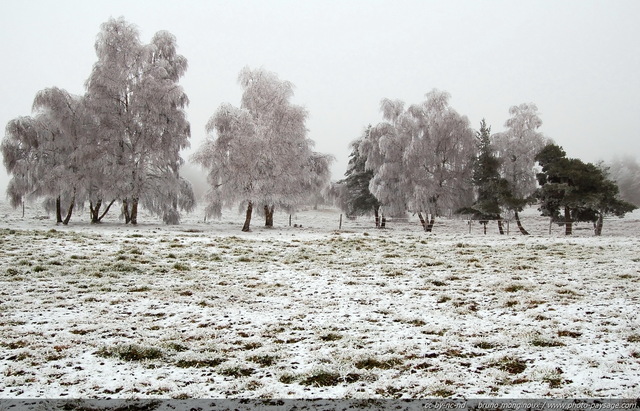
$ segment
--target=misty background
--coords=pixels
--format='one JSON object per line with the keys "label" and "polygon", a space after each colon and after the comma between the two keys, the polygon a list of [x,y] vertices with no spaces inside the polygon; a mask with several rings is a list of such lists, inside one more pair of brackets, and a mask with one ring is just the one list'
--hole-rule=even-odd
{"label": "misty background", "polygon": [[[362,1],[183,1],[56,1],[33,0],[26,2],[3,1],[0,5],[0,51],[3,63],[0,67],[0,125],[16,117],[30,114],[35,92],[54,85],[75,94],[84,94],[84,83],[97,59],[93,46],[101,25],[110,17],[121,17],[138,26],[144,43],[158,30],[167,30],[177,37],[178,52],[187,58],[190,66],[181,82],[189,98],[188,118],[191,124],[191,148],[182,154],[186,161],[205,139],[205,123],[222,102],[238,105],[242,91],[236,80],[243,66],[263,67],[296,85],[294,103],[305,106],[310,114],[307,126],[316,150],[337,157],[332,169],[332,180],[343,178],[349,155],[348,142],[360,136],[367,125],[381,122],[379,103],[382,98],[400,99],[410,104],[422,101],[425,93],[435,88],[451,93],[451,106],[469,119],[475,129],[484,117],[494,132],[502,131],[511,106],[526,102],[537,104],[543,124],[540,130],[564,148],[569,156],[590,162],[609,161],[618,156],[637,156],[640,151],[639,115],[640,111],[640,2],[633,0],[581,1]],[[183,174],[195,184],[205,178],[198,166],[187,166]],[[0,197],[3,201],[8,179],[4,167],[0,167]]]}

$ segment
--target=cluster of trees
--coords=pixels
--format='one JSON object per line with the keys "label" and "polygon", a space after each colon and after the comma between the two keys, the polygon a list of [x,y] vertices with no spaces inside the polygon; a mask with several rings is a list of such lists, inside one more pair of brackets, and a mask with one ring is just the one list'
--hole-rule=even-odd
{"label": "cluster of trees", "polygon": [[536,193],[536,197],[540,202],[540,209],[543,215],[550,216],[555,221],[563,221],[565,225],[565,234],[572,235],[572,223],[579,221],[593,222],[595,234],[600,235],[602,231],[604,216],[609,215],[622,216],[638,207],[619,198],[619,190],[617,184],[608,178],[605,168],[573,158],[567,158],[564,149],[551,143],[537,154],[536,159],[543,169],[537,176],[540,188]]}
{"label": "cluster of trees", "polygon": [[[171,224],[179,223],[179,210],[191,210],[196,205],[192,185],[178,173],[184,162],[179,151],[189,146],[190,128],[185,109],[190,101],[178,82],[187,70],[187,59],[177,53],[176,38],[165,30],[155,34],[149,44],[142,44],[136,27],[121,18],[104,22],[95,44],[97,60],[85,84],[86,94],[77,96],[55,87],[39,91],[34,99],[31,115],[10,120],[0,147],[6,168],[11,177],[7,192],[14,208],[31,199],[43,198],[47,210],[55,210],[58,223],[68,224],[74,209],[88,203],[92,223],[99,223],[115,203],[119,203],[126,223],[136,224],[139,204]],[[407,213],[416,213],[425,231],[432,231],[437,216],[465,213],[485,225],[496,219],[501,233],[503,216],[513,217],[523,235],[528,234],[518,215],[527,205],[538,202],[542,213],[565,225],[568,235],[574,221],[593,221],[596,234],[601,234],[604,215],[623,215],[636,207],[627,201],[638,202],[640,166],[631,160],[620,160],[612,165],[609,175],[624,187],[622,196],[604,168],[569,158],[537,129],[543,124],[533,103],[513,106],[503,132],[493,134],[483,119],[478,132],[472,129],[468,120],[449,105],[450,94],[436,90],[427,93],[423,102],[406,107],[402,100],[381,100],[382,122],[367,128],[362,136],[351,143],[352,150],[345,178],[332,187],[348,216],[374,213],[377,227],[385,227],[387,217],[406,217]],[[265,70],[244,68],[237,79],[243,91],[239,107],[222,103],[206,125],[208,137],[194,155],[192,160],[206,169],[208,184],[206,216],[220,216],[223,208],[239,204],[246,216],[243,231],[249,231],[254,207],[264,214],[266,227],[272,227],[275,208],[291,211],[320,194],[329,185],[332,156],[313,151],[313,143],[306,134],[307,110],[292,103],[294,85]]]}
{"label": "cluster of trees", "polygon": [[[82,207],[88,202],[92,222],[99,223],[115,202],[120,202],[125,223],[136,224],[139,203],[171,225],[179,222],[179,210],[192,210],[196,203],[191,184],[178,173],[183,162],[179,151],[189,146],[190,130],[185,111],[189,99],[178,82],[187,69],[187,60],[177,53],[175,36],[165,31],[156,33],[149,44],[141,44],[137,28],[121,19],[111,19],[102,25],[95,46],[98,58],[86,83],[86,93],[78,97],[56,87],[39,91],[34,100],[32,115],[17,118],[9,122],[1,146],[5,166],[11,177],[7,192],[12,205],[16,207],[28,200],[43,198],[48,211],[55,209],[58,223],[68,224],[75,207]],[[268,228],[272,225],[276,206],[291,211],[329,185],[332,156],[313,151],[313,142],[308,138],[305,124],[308,114],[304,108],[291,103],[294,85],[267,71],[244,68],[238,77],[243,90],[240,108],[223,103],[211,118],[206,127],[208,138],[193,157],[194,161],[208,170],[207,216],[220,216],[223,207],[238,204],[247,209],[243,230],[248,232],[254,204],[262,206]]]}
{"label": "cluster of trees", "polygon": [[88,201],[92,222],[99,223],[115,202],[121,203],[126,223],[137,224],[138,204],[163,218],[166,223],[178,223],[179,217],[178,208],[190,210],[196,202],[190,184],[178,174],[183,161],[179,151],[189,146],[190,130],[185,111],[189,99],[178,82],[187,69],[187,60],[177,53],[175,36],[165,31],[156,33],[149,44],[141,44],[137,28],[121,19],[111,19],[102,25],[95,44],[97,60],[85,84],[86,94],[77,96],[55,87],[42,90],[35,96],[32,115],[19,117],[9,122],[1,146],[5,166],[11,177],[7,193],[14,208],[30,199],[44,198],[47,206],[56,210],[57,222],[67,224],[75,207],[83,207]]}
{"label": "cluster of trees", "polygon": [[436,215],[468,214],[486,227],[489,221],[497,220],[500,233],[504,233],[502,222],[506,216],[514,218],[521,233],[528,234],[518,215],[527,206],[538,202],[541,213],[566,226],[569,235],[572,222],[593,221],[596,236],[601,234],[604,215],[621,216],[637,207],[619,198],[617,184],[608,178],[606,169],[574,159],[567,159],[565,153],[538,130],[542,124],[535,104],[523,104],[511,107],[504,131],[494,134],[483,119],[477,132],[472,129],[466,117],[457,113],[448,103],[449,94],[435,90],[427,94],[424,102],[405,107],[403,101],[384,99],[380,102],[384,121],[367,128],[362,136],[351,143],[352,150],[345,178],[337,184],[340,207],[350,216],[374,214],[377,227],[385,227],[385,215],[405,217],[407,213],[417,214],[425,231],[432,231]]}

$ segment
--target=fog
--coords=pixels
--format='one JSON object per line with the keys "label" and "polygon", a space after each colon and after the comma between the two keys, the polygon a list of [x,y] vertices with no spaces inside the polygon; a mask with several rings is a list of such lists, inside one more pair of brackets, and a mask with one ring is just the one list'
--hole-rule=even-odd
{"label": "fog", "polygon": [[[30,114],[32,101],[37,91],[54,85],[80,95],[96,58],[93,45],[101,24],[111,17],[122,16],[138,26],[145,42],[158,30],[168,30],[177,37],[180,52],[189,60],[189,69],[181,82],[191,101],[188,113],[192,132],[191,149],[182,154],[186,160],[205,138],[205,123],[223,101],[239,106],[241,90],[235,79],[243,66],[263,67],[296,84],[295,103],[304,105],[310,114],[307,126],[318,151],[334,154],[333,180],[342,178],[349,155],[348,142],[359,136],[367,125],[380,122],[379,101],[385,97],[403,100],[409,104],[422,101],[424,94],[434,88],[451,92],[451,106],[468,117],[474,129],[484,117],[494,132],[501,131],[510,106],[526,102],[536,103],[544,123],[541,130],[564,148],[569,156],[592,162],[620,155],[635,156],[640,152],[639,130],[636,124],[640,110],[640,28],[640,2],[630,1],[421,1],[255,1],[237,2],[215,1],[56,1],[35,0],[26,2],[2,2],[0,17],[0,51],[4,61],[0,68],[0,124],[18,116]],[[4,197],[7,177],[3,166],[0,171],[0,196]]]}

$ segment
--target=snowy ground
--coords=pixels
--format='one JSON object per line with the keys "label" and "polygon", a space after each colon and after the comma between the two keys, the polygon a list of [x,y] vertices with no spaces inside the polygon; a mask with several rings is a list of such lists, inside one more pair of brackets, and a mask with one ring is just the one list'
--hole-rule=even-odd
{"label": "snowy ground", "polygon": [[183,226],[168,227],[145,215],[138,227],[125,226],[116,219],[94,227],[76,216],[68,227],[57,226],[36,206],[26,208],[26,215],[0,204],[0,398],[229,398],[244,397],[259,398],[592,397],[640,397],[640,214],[606,221],[603,237],[592,237],[589,225],[578,226],[575,237],[564,238],[562,227],[551,226],[533,210],[522,217],[532,236],[524,237],[515,232],[500,237],[492,225],[490,235],[483,236],[479,225],[459,220],[439,220],[433,235],[422,232],[413,216],[406,222],[389,222],[389,230],[376,230],[368,220],[346,221],[338,232],[338,210],[305,211],[292,219],[303,228],[288,227],[288,216],[276,214],[276,229],[264,229],[256,215],[252,233],[240,233],[242,217],[229,211],[223,220],[204,223],[198,213],[186,217]]}

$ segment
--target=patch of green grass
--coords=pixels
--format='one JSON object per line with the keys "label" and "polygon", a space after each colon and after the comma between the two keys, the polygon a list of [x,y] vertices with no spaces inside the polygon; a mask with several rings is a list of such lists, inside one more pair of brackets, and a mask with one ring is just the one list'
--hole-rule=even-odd
{"label": "patch of green grass", "polygon": [[147,286],[138,286],[140,287],[135,287],[128,290],[128,292],[132,292],[130,293],[137,292],[147,292],[151,290],[151,288]]}
{"label": "patch of green grass", "polygon": [[321,370],[315,372],[304,379],[299,383],[302,385],[308,386],[323,387],[334,386],[338,385],[343,382],[343,380],[339,373],[332,372]]}
{"label": "patch of green grass", "polygon": [[24,348],[28,346],[27,342],[23,340],[17,340],[19,341],[14,341],[7,343],[6,343],[1,344],[11,350],[17,349]]}
{"label": "patch of green grass", "polygon": [[496,348],[497,346],[496,344],[486,341],[482,341],[475,343],[474,346],[476,348],[484,349],[486,350]]}
{"label": "patch of green grass", "polygon": [[189,348],[186,346],[177,342],[172,341],[165,344],[164,344],[166,348],[173,351],[180,352],[188,351]]}
{"label": "patch of green grass", "polygon": [[215,368],[227,360],[223,358],[212,358],[210,359],[185,359],[179,360],[174,364],[180,368]]}
{"label": "patch of green grass", "polygon": [[249,342],[244,344],[242,348],[244,349],[242,350],[251,350],[259,348],[263,346],[263,344],[259,342],[255,341],[253,342]]}
{"label": "patch of green grass", "polygon": [[512,284],[508,286],[503,289],[507,292],[513,293],[516,292],[523,290],[527,289],[526,288],[524,285],[518,284]]}
{"label": "patch of green grass", "polygon": [[385,360],[380,360],[370,357],[365,359],[358,361],[354,364],[356,368],[361,369],[365,369],[370,370],[375,368],[382,369],[391,369],[403,363],[401,359],[396,358]]}
{"label": "patch of green grass", "polygon": [[330,333],[320,336],[320,340],[327,342],[333,341],[337,341],[343,338],[342,335],[335,333]]}
{"label": "patch of green grass", "polygon": [[431,391],[430,395],[434,397],[439,397],[444,398],[454,396],[455,392],[446,388],[440,388],[435,390]]}
{"label": "patch of green grass", "polygon": [[511,374],[518,374],[524,372],[527,367],[526,361],[520,359],[515,357],[506,356],[490,364],[490,365],[498,368],[503,371],[507,372]]}
{"label": "patch of green grass", "polygon": [[40,272],[46,271],[46,268],[42,266],[38,265],[33,268],[33,272],[37,273]]}
{"label": "patch of green grass", "polygon": [[177,262],[175,263],[174,263],[172,267],[176,270],[181,271],[188,271],[191,269],[190,265]]}
{"label": "patch of green grass", "polygon": [[556,341],[551,339],[547,339],[540,337],[536,337],[530,341],[530,345],[537,347],[558,347],[566,345],[560,341]]}
{"label": "patch of green grass", "polygon": [[562,377],[558,375],[553,374],[555,375],[550,375],[543,377],[543,382],[547,383],[549,386],[549,388],[558,388],[562,386],[564,381]]}
{"label": "patch of green grass", "polygon": [[258,364],[262,367],[266,367],[274,365],[277,361],[278,357],[272,355],[264,354],[262,355],[256,355],[246,358],[250,361]]}
{"label": "patch of green grass", "polygon": [[96,355],[107,358],[117,358],[124,361],[140,361],[160,359],[164,357],[164,353],[160,349],[153,347],[137,345],[138,344],[126,344],[124,345],[118,345],[111,347],[103,347],[97,351]]}
{"label": "patch of green grass", "polygon": [[132,265],[123,263],[122,262],[118,262],[112,266],[113,271],[120,272],[139,272],[140,270],[136,267]]}
{"label": "patch of green grass", "polygon": [[632,334],[627,337],[627,341],[633,343],[639,343],[640,341],[640,334]]}
{"label": "patch of green grass", "polygon": [[567,330],[559,330],[556,334],[560,337],[565,337],[578,338],[583,335],[579,332],[575,332]]}
{"label": "patch of green grass", "polygon": [[280,382],[284,384],[290,384],[294,383],[296,379],[295,375],[289,374],[284,374],[280,376],[279,381]]}
{"label": "patch of green grass", "polygon": [[252,368],[237,366],[232,367],[226,368],[220,371],[220,374],[224,376],[235,377],[235,378],[246,377],[252,375],[256,370]]}

